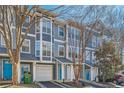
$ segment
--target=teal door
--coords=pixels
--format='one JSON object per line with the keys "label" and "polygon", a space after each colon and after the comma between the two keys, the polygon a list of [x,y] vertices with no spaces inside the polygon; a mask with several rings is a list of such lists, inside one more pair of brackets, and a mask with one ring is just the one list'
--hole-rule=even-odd
{"label": "teal door", "polygon": [[62,80],[62,68],[61,64],[58,64],[58,80]]}
{"label": "teal door", "polygon": [[86,80],[90,80],[90,70],[86,70],[86,75],[85,73],[86,77]]}
{"label": "teal door", "polygon": [[10,61],[8,60],[3,60],[3,76],[4,80],[12,80],[12,64],[8,62]]}

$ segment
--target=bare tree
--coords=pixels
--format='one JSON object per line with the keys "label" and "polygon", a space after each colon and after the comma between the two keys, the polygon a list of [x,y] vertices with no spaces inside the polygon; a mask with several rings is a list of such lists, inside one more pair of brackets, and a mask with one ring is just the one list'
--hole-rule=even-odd
{"label": "bare tree", "polygon": [[100,20],[101,20],[103,16],[105,16],[104,12],[102,11],[105,11],[107,9],[106,6],[67,6],[65,7],[69,9],[67,9],[65,14],[63,14],[61,18],[63,18],[67,20],[68,20],[70,26],[71,24],[72,26],[75,25],[78,29],[79,27],[80,32],[79,41],[79,49],[78,56],[79,54],[78,59],[78,61],[75,60],[76,56],[75,58],[75,52],[73,51],[72,57],[73,65],[74,73],[76,82],[78,82],[79,78],[80,78],[80,74],[82,69],[82,65],[84,61],[85,63],[85,58],[86,58],[85,54],[85,50],[88,45],[90,40],[91,40],[93,35],[93,31],[92,30],[96,28],[99,21]]}
{"label": "bare tree", "polygon": [[[7,50],[8,55],[10,59],[10,61],[13,66],[13,75],[12,80],[13,84],[18,84],[18,65],[20,62],[20,48],[21,48],[24,41],[30,31],[30,30],[35,23],[39,21],[42,16],[39,16],[38,13],[42,13],[46,15],[47,14],[48,16],[52,16],[53,17],[50,12],[55,10],[61,7],[62,6],[57,6],[57,7],[51,10],[49,10],[47,11],[40,8],[42,6],[19,6],[21,5],[17,6],[13,6],[9,5],[10,6],[1,5],[0,8],[0,15],[1,19],[0,24],[0,32],[2,35],[4,39],[6,48]],[[25,23],[28,25],[26,26],[26,31],[22,31],[22,29]],[[30,21],[27,23],[26,22],[28,16],[29,18],[30,16]],[[15,27],[15,30],[14,31],[10,28],[13,26]],[[15,38],[14,42],[13,39],[13,38]]]}

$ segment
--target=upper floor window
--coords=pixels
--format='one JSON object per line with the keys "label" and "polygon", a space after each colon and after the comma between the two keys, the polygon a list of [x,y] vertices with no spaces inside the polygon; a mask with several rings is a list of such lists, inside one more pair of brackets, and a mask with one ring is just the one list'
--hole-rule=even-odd
{"label": "upper floor window", "polygon": [[96,45],[97,42],[96,41],[96,36],[93,36],[92,39],[92,46],[95,47],[96,47],[97,43]]}
{"label": "upper floor window", "polygon": [[49,34],[51,33],[51,21],[48,19],[43,19],[43,32]]}
{"label": "upper floor window", "polygon": [[36,41],[35,48],[35,53],[36,57],[40,57],[40,41]]}
{"label": "upper floor window", "polygon": [[1,33],[0,34],[0,42],[2,46],[5,46],[5,41]]}
{"label": "upper floor window", "polygon": [[26,16],[26,20],[25,18],[26,23],[29,23],[30,21],[30,16]]}
{"label": "upper floor window", "polygon": [[78,59],[79,53],[79,48],[75,48],[75,58]]}
{"label": "upper floor window", "polygon": [[75,33],[75,38],[76,40],[80,40],[80,33],[77,29]]}
{"label": "upper floor window", "polygon": [[64,57],[65,55],[65,47],[61,45],[58,46],[59,50],[59,55],[60,57]]}
{"label": "upper floor window", "polygon": [[92,62],[95,63],[95,57],[96,59],[95,55],[95,52],[92,52]]}
{"label": "upper floor window", "polygon": [[58,31],[59,30],[58,32],[60,37],[64,37],[64,28],[63,27],[59,27]]}
{"label": "upper floor window", "polygon": [[26,53],[30,53],[30,40],[26,39],[25,40],[23,43],[22,48],[22,52]]}
{"label": "upper floor window", "polygon": [[52,43],[48,42],[43,41],[42,46],[43,51],[42,49],[43,53],[43,56],[48,57],[52,56],[51,55],[51,44]]}
{"label": "upper floor window", "polygon": [[72,49],[73,48],[69,47],[68,56],[70,58],[72,58]]}
{"label": "upper floor window", "polygon": [[85,53],[86,58],[85,56],[86,60],[90,60],[90,51],[88,50],[86,50],[86,55]]}

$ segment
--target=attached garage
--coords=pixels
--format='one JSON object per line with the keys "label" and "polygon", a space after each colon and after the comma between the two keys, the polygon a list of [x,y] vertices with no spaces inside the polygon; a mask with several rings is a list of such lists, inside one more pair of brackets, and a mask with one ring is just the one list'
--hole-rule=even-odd
{"label": "attached garage", "polygon": [[37,64],[36,67],[36,81],[48,81],[53,79],[52,75],[53,71],[53,65],[47,65]]}

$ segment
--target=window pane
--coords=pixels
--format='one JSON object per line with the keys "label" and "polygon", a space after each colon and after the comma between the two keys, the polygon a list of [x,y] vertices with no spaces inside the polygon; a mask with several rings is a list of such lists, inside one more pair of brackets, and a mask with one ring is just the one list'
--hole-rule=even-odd
{"label": "window pane", "polygon": [[47,42],[43,42],[43,56],[50,56],[51,54],[51,44]]}
{"label": "window pane", "polygon": [[39,58],[40,54],[40,50],[36,50],[36,56],[38,56]]}
{"label": "window pane", "polygon": [[22,49],[23,52],[29,52],[29,47],[23,46]]}
{"label": "window pane", "polygon": [[72,53],[70,46],[69,48],[69,55],[70,59],[72,56],[71,52]]}
{"label": "window pane", "polygon": [[49,34],[51,33],[51,22],[49,20],[43,19],[43,32]]}
{"label": "window pane", "polygon": [[64,47],[59,47],[59,56],[64,56]]}
{"label": "window pane", "polygon": [[23,43],[22,47],[22,51],[25,52],[30,52],[29,49],[30,46],[29,43],[30,45],[29,40],[25,40]]}
{"label": "window pane", "polygon": [[59,36],[62,36],[63,38],[64,34],[64,28],[60,27],[59,28]]}

